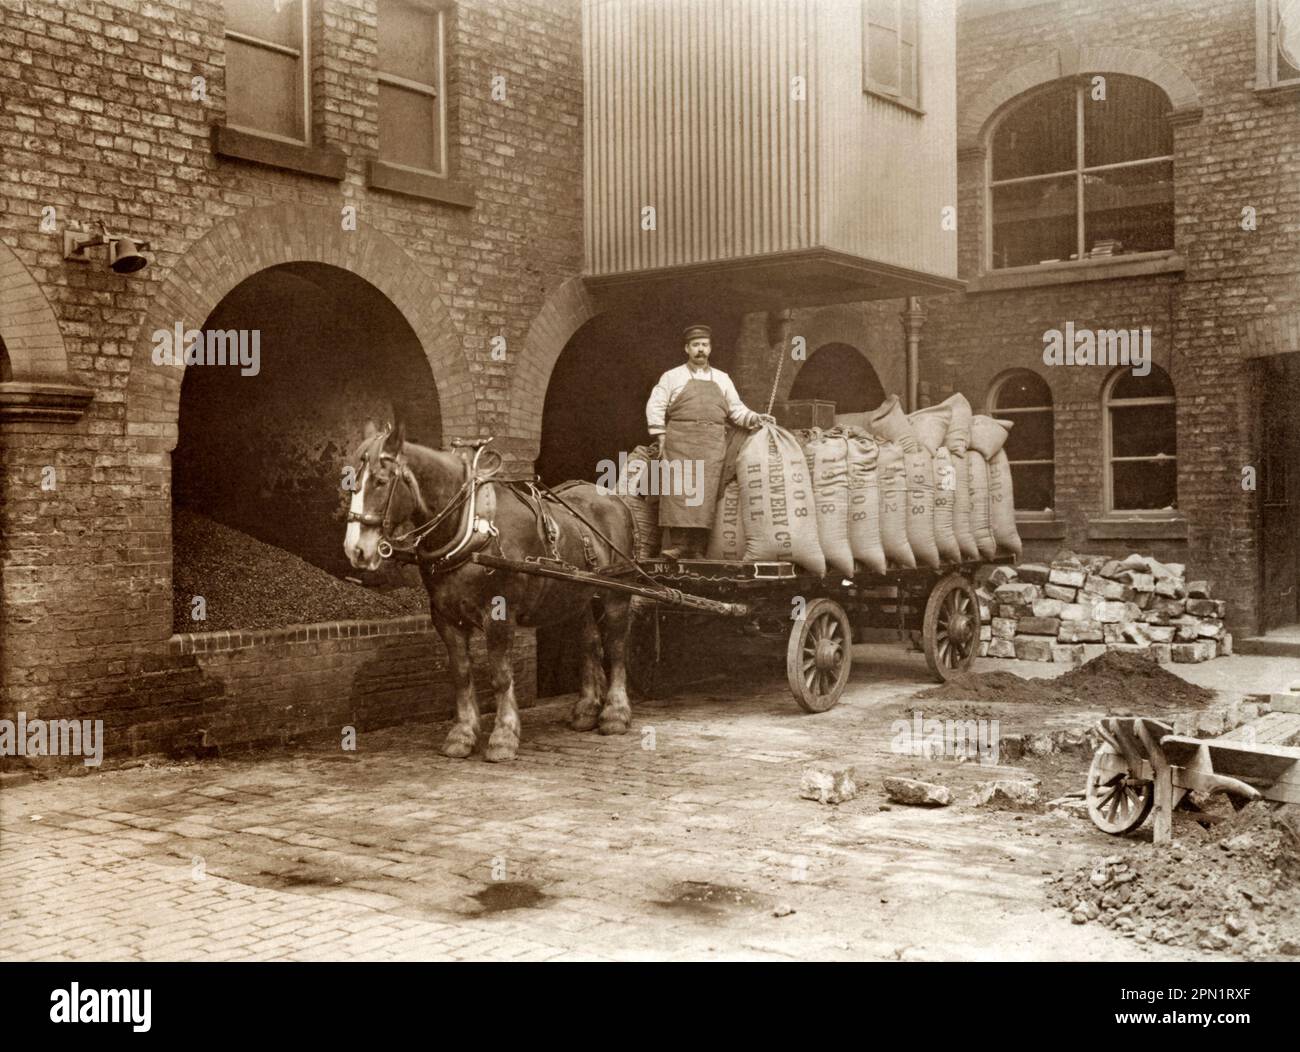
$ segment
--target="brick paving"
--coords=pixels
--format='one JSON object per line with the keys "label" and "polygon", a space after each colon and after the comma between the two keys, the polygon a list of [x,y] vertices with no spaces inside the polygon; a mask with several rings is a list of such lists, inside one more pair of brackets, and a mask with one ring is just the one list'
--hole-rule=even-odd
{"label": "brick paving", "polygon": [[[513,765],[448,760],[437,751],[446,725],[407,726],[362,734],[355,754],[319,746],[243,760],[140,767],[8,787],[0,796],[0,957],[7,959],[253,960],[844,959],[1116,959],[1160,955],[1101,929],[1073,927],[1042,899],[1043,872],[1097,854],[1110,841],[1086,822],[1056,814],[1025,816],[958,806],[940,811],[884,808],[880,777],[889,772],[937,772],[956,788],[1012,771],[913,759],[889,753],[889,727],[912,692],[924,686],[919,656],[873,650],[838,708],[818,716],[802,715],[776,677],[695,690],[662,707],[638,707],[633,733],[619,739],[571,732],[564,724],[566,704],[527,709],[523,746]],[[798,799],[799,774],[809,763],[855,764],[864,792],[838,808]]]}

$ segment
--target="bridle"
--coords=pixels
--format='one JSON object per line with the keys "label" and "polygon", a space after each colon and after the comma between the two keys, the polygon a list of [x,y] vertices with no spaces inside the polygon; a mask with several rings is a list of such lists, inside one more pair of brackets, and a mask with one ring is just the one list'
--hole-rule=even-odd
{"label": "bridle", "polygon": [[[382,449],[378,458],[380,469],[370,476],[378,483],[390,487],[381,513],[348,511],[347,521],[379,529],[381,537],[377,547],[378,554],[384,559],[396,556],[400,561],[424,563],[433,572],[445,572],[465,561],[473,551],[497,535],[497,529],[489,520],[477,514],[479,487],[500,471],[504,460],[499,452],[485,448],[493,440],[490,436],[485,439],[465,441],[453,440],[452,447],[460,454],[466,469],[465,476],[457,492],[442,510],[434,515],[425,503],[418,482],[401,450],[394,454]],[[392,504],[399,482],[408,488],[419,512],[427,520],[398,536],[393,537]],[[460,524],[451,541],[434,551],[421,550],[422,541],[459,508],[461,512]],[[485,453],[494,459],[486,466],[480,465]],[[472,456],[467,459],[462,450],[473,449]],[[381,441],[387,436],[377,436],[375,441]]]}

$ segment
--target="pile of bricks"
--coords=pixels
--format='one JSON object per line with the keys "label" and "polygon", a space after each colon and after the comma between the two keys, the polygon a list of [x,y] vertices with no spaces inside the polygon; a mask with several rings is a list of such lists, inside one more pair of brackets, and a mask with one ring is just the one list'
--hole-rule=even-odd
{"label": "pile of bricks", "polygon": [[977,577],[983,624],[979,655],[1078,665],[1110,649],[1140,653],[1158,662],[1196,663],[1232,653],[1232,638],[1224,626],[1226,602],[1211,598],[1207,581],[1185,581],[1185,567],[1134,554],[1122,560],[1085,556],[1062,558],[1051,563],[985,567]]}

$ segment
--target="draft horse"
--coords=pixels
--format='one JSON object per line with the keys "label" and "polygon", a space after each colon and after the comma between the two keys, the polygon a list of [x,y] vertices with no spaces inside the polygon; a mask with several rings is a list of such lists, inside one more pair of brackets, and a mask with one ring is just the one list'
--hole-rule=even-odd
{"label": "draft horse", "polygon": [[[581,690],[570,717],[573,729],[623,735],[631,722],[625,665],[631,598],[571,582],[484,567],[469,560],[479,549],[511,559],[547,558],[597,572],[628,565],[621,554],[635,550],[632,514],[618,498],[586,482],[568,482],[551,493],[531,483],[493,480],[502,458],[479,442],[451,450],[435,450],[407,441],[401,423],[378,429],[370,422],[355,457],[356,477],[343,547],[353,567],[374,571],[392,555],[416,562],[429,597],[432,620],[446,647],[455,690],[456,720],[441,749],[446,756],[465,759],[476,749],[480,722],[471,669],[470,638],[475,629],[484,633],[496,703],[496,721],[484,754],[487,761],[500,762],[516,757],[521,727],[514,689],[511,656],[516,626],[533,627],[572,621],[581,638]],[[606,676],[601,651],[610,666]]]}

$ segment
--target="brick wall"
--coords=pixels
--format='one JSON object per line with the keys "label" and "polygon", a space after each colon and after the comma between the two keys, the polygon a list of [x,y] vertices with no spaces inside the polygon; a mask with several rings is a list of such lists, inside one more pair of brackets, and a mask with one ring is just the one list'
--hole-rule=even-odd
{"label": "brick wall", "polygon": [[[0,21],[0,244],[0,304],[16,289],[32,309],[21,318],[7,310],[0,325],[17,378],[67,367],[66,379],[94,390],[94,401],[77,423],[22,422],[0,425],[0,524],[4,590],[0,613],[4,711],[45,715],[106,713],[134,706],[144,675],[169,683],[195,676],[193,662],[170,657],[170,456],[176,442],[181,371],[152,364],[150,332],[180,322],[197,328],[235,284],[273,264],[306,261],[342,267],[373,285],[395,305],[419,338],[429,363],[427,397],[438,400],[445,437],[507,428],[510,387],[533,320],[581,265],[581,44],[578,0],[462,0],[449,24],[448,104],[455,175],[474,191],[474,207],[465,208],[366,187],[366,166],[377,150],[376,18],[374,0],[319,0],[313,36],[314,129],[320,142],[345,154],[346,172],[341,182],[214,155],[211,128],[225,112],[223,13],[217,0],[114,0],[96,4],[3,0]],[[133,277],[63,260],[61,233],[71,223],[93,229],[100,220],[153,242],[152,265]],[[227,710],[230,741],[261,732],[238,712],[255,701],[254,679],[275,669],[273,658],[223,657],[242,686],[212,695]],[[166,690],[132,739],[135,751],[171,747]],[[428,683],[412,679],[407,695],[411,713],[428,710]],[[491,358],[489,340],[499,334],[508,340],[505,361]],[[340,229],[344,204],[357,207],[357,231]],[[506,100],[491,99],[491,77],[505,75]],[[57,233],[39,229],[47,207],[56,209]],[[207,101],[190,97],[195,76],[206,78]],[[40,488],[46,466],[55,470],[56,489]],[[47,308],[57,330],[52,343],[40,313]]]}

